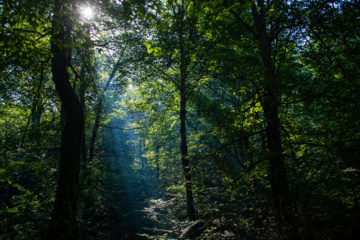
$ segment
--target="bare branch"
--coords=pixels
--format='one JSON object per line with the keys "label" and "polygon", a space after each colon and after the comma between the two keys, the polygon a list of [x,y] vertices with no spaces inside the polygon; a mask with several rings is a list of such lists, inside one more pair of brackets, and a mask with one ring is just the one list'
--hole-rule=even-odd
{"label": "bare branch", "polygon": [[110,126],[99,124],[97,125],[100,127],[108,128],[111,129],[124,130],[128,130],[143,129],[147,127],[143,127],[127,128],[123,128],[114,126]]}
{"label": "bare branch", "polygon": [[138,38],[134,38],[124,41],[118,42],[120,41],[109,41],[105,43],[95,43],[94,41],[94,45],[98,47],[105,47],[111,43],[122,44],[132,42],[138,40]]}

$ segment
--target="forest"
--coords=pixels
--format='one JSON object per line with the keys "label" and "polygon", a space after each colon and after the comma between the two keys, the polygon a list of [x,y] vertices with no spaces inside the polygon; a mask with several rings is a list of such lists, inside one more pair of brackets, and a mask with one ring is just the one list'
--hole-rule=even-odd
{"label": "forest", "polygon": [[129,240],[164,239],[295,240],[299,239],[356,240],[360,234],[360,0],[42,0],[0,0],[0,240]]}

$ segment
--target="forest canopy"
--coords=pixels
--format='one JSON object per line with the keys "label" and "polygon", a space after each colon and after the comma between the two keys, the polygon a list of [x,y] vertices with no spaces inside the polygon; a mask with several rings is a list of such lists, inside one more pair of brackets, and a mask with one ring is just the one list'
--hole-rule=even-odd
{"label": "forest canopy", "polygon": [[360,2],[356,0],[163,0],[0,0],[0,208],[0,239],[98,240],[190,239],[358,239],[360,232]]}

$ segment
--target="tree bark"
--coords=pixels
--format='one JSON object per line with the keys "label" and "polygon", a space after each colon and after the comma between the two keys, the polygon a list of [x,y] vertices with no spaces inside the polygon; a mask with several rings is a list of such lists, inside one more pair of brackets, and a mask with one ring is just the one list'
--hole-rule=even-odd
{"label": "tree bark", "polygon": [[257,8],[254,3],[252,7],[252,13],[258,38],[264,74],[262,105],[264,112],[266,123],[267,124],[266,129],[267,145],[269,152],[270,174],[270,182],[274,197],[274,204],[277,211],[278,219],[282,222],[286,220],[287,210],[286,198],[288,197],[288,186],[284,159],[282,145],[280,127],[280,121],[278,115],[278,105],[276,89],[277,89],[277,84],[271,59],[271,44],[267,35],[266,29],[265,8],[263,0],[259,0]]}
{"label": "tree bark", "polygon": [[76,219],[76,207],[79,183],[80,160],[81,144],[84,128],[84,117],[83,108],[78,97],[72,88],[67,70],[67,48],[64,46],[66,31],[70,29],[69,25],[69,19],[66,13],[63,1],[55,0],[53,18],[52,22],[53,30],[51,42],[51,53],[53,54],[52,63],[52,70],[53,80],[58,94],[61,100],[63,109],[65,114],[65,123],[62,131],[60,153],[60,161],[58,183],[53,211],[47,237],[49,240],[66,239],[78,239]]}
{"label": "tree bark", "polygon": [[[181,160],[184,173],[185,185],[186,196],[187,210],[189,220],[192,221],[196,220],[196,214],[194,204],[191,175],[190,172],[191,168],[190,166],[190,162],[188,158],[187,133],[186,124],[186,107],[187,99],[186,94],[187,68],[189,64],[188,56],[186,50],[184,46],[183,31],[183,22],[181,22],[179,32],[180,59],[180,121],[181,153]],[[185,14],[185,10],[182,8],[182,14]],[[182,16],[181,21],[183,21],[184,16]]]}
{"label": "tree bark", "polygon": [[185,91],[181,91],[180,114],[180,125],[181,147],[181,160],[184,173],[185,181],[186,199],[187,207],[187,211],[189,220],[193,221],[196,220],[196,216],[195,211],[193,198],[192,183],[190,172],[190,162],[187,156],[188,156],[187,136],[186,135],[186,98],[184,92]]}

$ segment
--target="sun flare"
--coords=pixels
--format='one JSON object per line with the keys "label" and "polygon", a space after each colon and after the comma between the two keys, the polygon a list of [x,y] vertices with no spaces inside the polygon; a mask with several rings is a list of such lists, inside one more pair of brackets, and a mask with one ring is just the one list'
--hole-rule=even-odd
{"label": "sun flare", "polygon": [[80,12],[83,18],[84,17],[86,19],[91,19],[94,15],[94,11],[92,7],[90,6],[84,6],[80,8]]}

